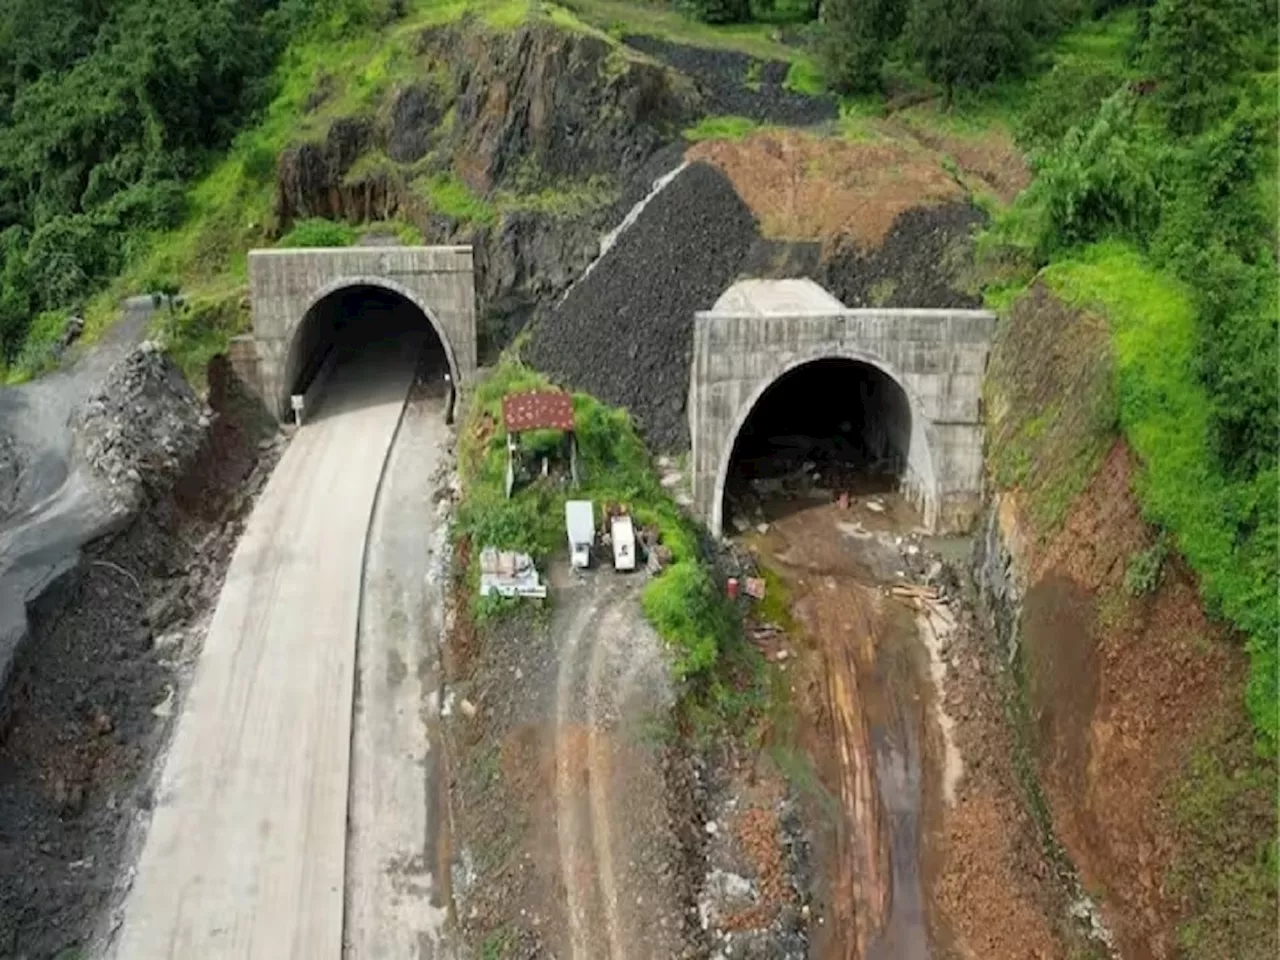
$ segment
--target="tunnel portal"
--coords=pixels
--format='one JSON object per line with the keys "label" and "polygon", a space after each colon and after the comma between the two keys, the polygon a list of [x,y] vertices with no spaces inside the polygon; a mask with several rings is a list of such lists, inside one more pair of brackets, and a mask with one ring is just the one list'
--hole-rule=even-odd
{"label": "tunnel portal", "polygon": [[442,340],[431,321],[423,311],[402,294],[372,284],[356,284],[333,291],[316,302],[298,324],[285,365],[284,383],[291,397],[307,396],[324,388],[319,382],[329,369],[351,359],[359,352],[377,346],[386,347],[391,340],[413,340],[412,348],[419,352],[419,373],[437,380],[452,374]]}
{"label": "tunnel portal", "polygon": [[901,386],[875,366],[842,358],[825,358],[809,362],[784,373],[763,392],[739,430],[728,467],[723,508],[726,520],[733,521],[737,507],[765,502],[785,492],[795,493],[806,487],[859,494],[886,492],[897,489],[905,477],[911,449],[912,419],[909,401]]}
{"label": "tunnel portal", "polygon": [[395,246],[328,249],[263,249],[249,254],[250,294],[254,332],[234,340],[228,355],[240,379],[259,395],[270,410],[283,420],[291,416],[291,397],[313,385],[332,347],[354,349],[380,335],[401,336],[421,331],[429,344],[437,343],[454,387],[468,385],[476,369],[475,278],[471,247],[405,247]]}

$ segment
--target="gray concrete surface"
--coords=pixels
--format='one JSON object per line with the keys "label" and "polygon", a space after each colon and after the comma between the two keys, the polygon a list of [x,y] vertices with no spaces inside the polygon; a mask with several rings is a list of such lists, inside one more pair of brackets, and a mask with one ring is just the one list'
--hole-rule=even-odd
{"label": "gray concrete surface", "polygon": [[912,411],[904,488],[932,531],[962,531],[970,528],[980,506],[982,474],[982,381],[996,324],[994,314],[976,310],[848,309],[811,281],[744,281],[727,290],[713,309],[696,315],[688,411],[692,440],[691,467],[695,508],[716,536],[722,532],[724,491],[733,446],[741,428],[765,390],[783,374],[817,360],[839,357],[879,368],[903,389]]}
{"label": "gray concrete surface", "polygon": [[253,337],[241,338],[230,353],[240,377],[261,395],[268,408],[286,420],[291,384],[287,383],[290,354],[312,309],[328,296],[356,286],[375,286],[399,295],[420,308],[444,343],[455,382],[462,385],[470,381],[476,368],[475,289],[472,248],[463,247],[359,247],[332,249],[279,249],[250,251],[249,262]]}
{"label": "gray concrete surface", "polygon": [[447,808],[439,732],[440,644],[449,557],[446,508],[451,466],[444,394],[414,398],[408,405],[388,462],[370,530],[359,631],[349,813],[344,958],[348,960],[443,960],[451,955],[444,934],[447,890],[440,881],[449,864],[440,862],[447,849],[438,842]]}
{"label": "gray concrete surface", "polygon": [[55,578],[75,564],[80,548],[124,519],[113,508],[86,465],[75,456],[70,420],[72,413],[102,386],[108,372],[142,340],[154,308],[150,297],[136,297],[125,302],[123,318],[96,344],[61,370],[19,387],[0,387],[0,431],[12,446],[19,467],[10,512],[0,516],[0,687],[6,682],[16,652],[27,630],[26,609]]}
{"label": "gray concrete surface", "polygon": [[222,960],[319,960],[341,956],[356,637],[364,548],[379,480],[412,377],[416,346],[403,340],[376,343],[335,371],[320,416],[297,434],[262,493],[232,560],[161,777],[153,816],[113,955],[122,960]]}

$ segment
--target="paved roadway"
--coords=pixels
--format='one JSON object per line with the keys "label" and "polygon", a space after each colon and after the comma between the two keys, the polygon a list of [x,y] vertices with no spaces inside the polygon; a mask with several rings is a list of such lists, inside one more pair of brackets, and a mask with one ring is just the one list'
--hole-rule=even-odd
{"label": "paved roadway", "polygon": [[230,566],[163,772],[154,815],[129,898],[116,951],[119,960],[338,960],[342,950],[347,815],[357,623],[365,542],[380,477],[413,375],[417,343],[403,340],[378,343],[335,371],[322,408],[289,445],[253,513]]}

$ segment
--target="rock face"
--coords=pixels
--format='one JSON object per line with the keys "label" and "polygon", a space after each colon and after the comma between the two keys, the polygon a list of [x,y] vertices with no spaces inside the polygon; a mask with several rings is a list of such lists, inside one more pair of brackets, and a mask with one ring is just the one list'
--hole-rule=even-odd
{"label": "rock face", "polygon": [[676,75],[658,65],[627,57],[598,38],[562,31],[549,24],[531,24],[509,34],[488,33],[466,22],[422,35],[421,50],[439,61],[450,63],[457,98],[451,150],[459,173],[471,189],[483,193],[530,165],[554,179],[583,177],[600,173],[626,176],[694,115],[697,101],[691,89],[679,85]]}
{"label": "rock face", "polygon": [[101,391],[91,397],[73,417],[76,447],[94,474],[106,483],[119,506],[134,508],[147,496],[154,498],[169,492],[196,459],[207,439],[212,414],[197,398],[175,364],[152,342],[144,342],[111,370]]}
{"label": "rock face", "polygon": [[398,218],[419,226],[428,243],[466,243],[475,247],[483,338],[490,351],[505,344],[540,304],[556,299],[597,254],[599,237],[617,213],[617,207],[598,196],[572,206],[572,212],[510,207],[494,216],[462,220],[434,208],[424,182],[435,176],[456,176],[473,195],[559,193],[588,181],[607,182],[625,194],[629,179],[646,176],[646,163],[697,115],[700,99],[692,86],[670,70],[620,50],[595,37],[560,30],[548,23],[532,23],[510,32],[496,32],[473,19],[425,30],[415,47],[421,70],[413,82],[394,91],[373,120],[364,116],[335,120],[322,140],[289,146],[278,159],[276,217],[282,232],[297,218],[321,217],[359,222]]}

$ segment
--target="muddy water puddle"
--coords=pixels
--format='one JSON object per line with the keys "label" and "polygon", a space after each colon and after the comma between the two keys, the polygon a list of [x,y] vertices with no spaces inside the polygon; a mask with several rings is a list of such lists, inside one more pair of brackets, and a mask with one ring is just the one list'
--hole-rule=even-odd
{"label": "muddy water puddle", "polygon": [[832,503],[796,505],[795,501],[762,506],[768,529],[751,540],[763,563],[776,571],[790,590],[800,650],[792,670],[798,741],[824,789],[837,802],[814,805],[820,849],[826,852],[817,898],[825,922],[814,930],[813,957],[839,960],[929,960],[933,956],[926,885],[929,827],[937,818],[941,796],[940,734],[930,709],[935,698],[928,650],[915,610],[889,592],[907,581],[901,538],[916,527],[913,512],[897,496],[879,494],[852,498],[846,510]]}

